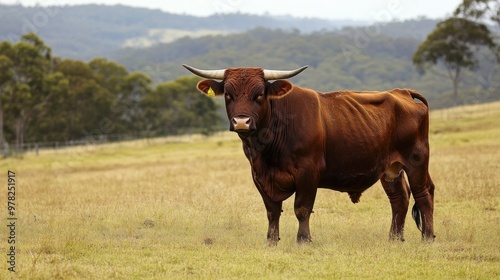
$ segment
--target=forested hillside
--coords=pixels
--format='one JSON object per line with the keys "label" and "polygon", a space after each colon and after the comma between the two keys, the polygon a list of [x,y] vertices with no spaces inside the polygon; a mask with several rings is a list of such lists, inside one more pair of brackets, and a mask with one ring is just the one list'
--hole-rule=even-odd
{"label": "forested hillside", "polygon": [[136,8],[119,5],[112,6],[96,5],[59,6],[41,7],[26,7],[19,5],[0,5],[0,41],[9,40],[14,41],[22,35],[28,32],[35,32],[45,40],[53,49],[56,56],[89,60],[97,56],[108,56],[111,52],[126,46],[143,46],[160,42],[166,42],[174,40],[179,37],[190,35],[242,32],[265,24],[269,28],[277,28],[289,30],[296,29],[306,32],[325,29],[333,29],[349,25],[359,25],[360,22],[345,20],[334,21],[317,19],[247,15],[243,14],[223,14],[206,17],[197,17],[167,13],[160,10],[154,10],[142,8]]}
{"label": "forested hillside", "polygon": [[[454,105],[451,96],[452,86],[445,71],[436,70],[423,75],[417,71],[411,60],[413,54],[422,40],[414,37],[412,32],[407,32],[407,37],[387,36],[382,30],[389,27],[394,29],[394,25],[385,25],[378,28],[348,28],[338,31],[329,31],[304,34],[297,31],[287,31],[258,28],[242,34],[210,36],[199,38],[184,38],[169,44],[161,44],[145,49],[126,49],[119,52],[113,58],[130,69],[147,73],[157,82],[174,79],[189,74],[180,64],[187,63],[199,68],[221,68],[241,66],[257,66],[270,69],[290,69],[309,64],[308,69],[293,80],[297,84],[323,91],[331,91],[344,89],[361,90],[384,90],[400,87],[413,88],[425,95],[433,108],[446,107]],[[483,53],[480,66],[475,72],[468,71],[463,74],[462,95],[461,103],[484,102],[500,98],[497,89],[500,82],[494,71],[495,63],[488,52]],[[409,21],[405,24],[416,24]]]}

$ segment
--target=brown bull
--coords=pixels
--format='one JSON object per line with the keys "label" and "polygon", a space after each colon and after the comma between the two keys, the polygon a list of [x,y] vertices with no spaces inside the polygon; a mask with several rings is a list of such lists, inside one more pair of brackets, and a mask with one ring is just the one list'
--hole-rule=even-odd
{"label": "brown bull", "polygon": [[[207,95],[224,95],[231,131],[237,132],[242,141],[244,152],[250,163],[254,182],[264,201],[269,222],[267,237],[269,244],[276,244],[279,239],[279,220],[282,210],[282,202],[295,193],[294,210],[299,223],[297,238],[298,243],[311,241],[309,222],[318,188],[325,188],[348,193],[352,202],[358,203],[362,192],[380,180],[391,204],[392,210],[392,221],[389,238],[404,240],[404,225],[409,203],[410,192],[414,197],[413,216],[425,239],[434,240],[433,211],[434,185],[428,172],[429,154],[428,131],[429,121],[427,100],[414,90],[402,89],[380,92],[359,92],[345,91],[322,93],[293,85],[284,79],[297,75],[307,67],[291,71],[276,71],[257,68],[233,68],[221,70],[201,70],[185,65],[190,72],[210,80],[201,80],[196,87]],[[409,186],[406,181],[404,173],[408,176]]]}

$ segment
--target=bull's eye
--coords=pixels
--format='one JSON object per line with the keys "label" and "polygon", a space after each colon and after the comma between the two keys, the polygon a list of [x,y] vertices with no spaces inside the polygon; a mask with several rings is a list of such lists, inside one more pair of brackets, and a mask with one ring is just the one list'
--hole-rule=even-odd
{"label": "bull's eye", "polygon": [[228,101],[232,99],[231,95],[227,92],[225,92],[224,95],[225,95],[225,99]]}
{"label": "bull's eye", "polygon": [[264,99],[264,94],[265,92],[263,87],[261,86],[257,86],[252,90],[251,95],[253,100],[259,102],[257,103],[262,103]]}
{"label": "bull's eye", "polygon": [[258,102],[262,102],[264,98],[264,94],[258,94],[256,97],[256,101]]}

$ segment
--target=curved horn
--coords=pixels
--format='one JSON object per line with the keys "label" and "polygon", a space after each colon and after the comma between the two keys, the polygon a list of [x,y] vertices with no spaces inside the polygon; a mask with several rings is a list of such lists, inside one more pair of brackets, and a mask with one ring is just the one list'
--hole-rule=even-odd
{"label": "curved horn", "polygon": [[203,70],[195,68],[185,64],[182,64],[182,66],[194,74],[204,78],[215,79],[220,79],[220,80],[224,79],[224,74],[226,69],[216,70]]}
{"label": "curved horn", "polygon": [[264,69],[264,76],[265,80],[270,80],[285,79],[290,78],[297,75],[307,68],[308,68],[308,65],[290,71],[274,70],[270,70]]}

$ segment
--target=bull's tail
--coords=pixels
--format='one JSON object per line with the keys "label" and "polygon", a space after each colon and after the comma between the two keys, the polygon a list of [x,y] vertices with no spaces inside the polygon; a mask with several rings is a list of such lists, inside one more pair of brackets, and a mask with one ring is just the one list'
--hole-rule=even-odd
{"label": "bull's tail", "polygon": [[413,90],[409,89],[408,90],[408,91],[413,99],[417,99],[419,100],[427,106],[425,107],[429,107],[426,98],[419,93]]}
{"label": "bull's tail", "polygon": [[[412,216],[415,222],[418,229],[422,232],[422,217],[421,212],[416,202],[412,208]],[[427,99],[419,93],[413,90],[409,89],[407,89],[408,93],[410,94],[413,99],[416,99],[420,101],[428,108],[429,108]],[[428,125],[428,119],[427,121],[427,127]]]}
{"label": "bull's tail", "polygon": [[412,208],[412,216],[416,224],[417,228],[421,231],[422,231],[422,222],[420,210],[417,205],[416,202]]}

